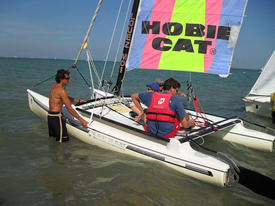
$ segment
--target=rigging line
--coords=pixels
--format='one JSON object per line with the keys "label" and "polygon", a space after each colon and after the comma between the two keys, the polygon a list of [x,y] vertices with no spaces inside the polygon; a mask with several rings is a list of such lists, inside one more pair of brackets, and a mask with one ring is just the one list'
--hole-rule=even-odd
{"label": "rigging line", "polygon": [[193,98],[194,95],[195,97],[194,93],[193,86],[192,88],[191,72],[189,72],[189,82],[187,79],[187,88],[186,88],[188,92],[188,96],[187,94],[188,100],[188,107],[190,103],[192,98]]}
{"label": "rigging line", "polygon": [[125,19],[124,20],[122,31],[121,33],[119,42],[117,50],[115,57],[115,59],[111,73],[110,78],[112,78],[115,66],[115,62],[117,61],[119,50],[119,45],[121,45],[122,37],[123,39],[123,34],[125,30],[125,27],[127,22],[127,18],[126,17],[128,16],[130,9],[130,5],[131,7],[132,0],[130,0],[128,6]]}
{"label": "rigging line", "polygon": [[127,72],[125,72],[124,77],[121,81],[121,96],[124,97],[125,95],[124,89],[124,85],[123,82],[124,84],[124,79],[126,79]]}
{"label": "rigging line", "polygon": [[245,119],[239,117],[239,119],[250,124],[263,128],[271,131],[275,133],[275,130],[269,127],[262,125],[261,125],[257,123],[252,122]]}
{"label": "rigging line", "polygon": [[194,143],[198,146],[205,150],[213,153],[215,154],[219,153],[216,151],[201,145],[194,140],[188,137],[188,135],[182,135],[183,137],[188,139],[189,141]]}
{"label": "rigging line", "polygon": [[55,77],[57,75],[53,75],[48,78],[42,81],[37,83],[38,84],[36,84],[31,87],[35,87],[51,79]]}
{"label": "rigging line", "polygon": [[[77,62],[82,51],[89,36],[91,30],[93,26],[97,15],[100,9],[101,5],[103,1],[104,0],[99,0],[96,10],[90,24],[87,32],[82,45],[80,49],[73,65],[72,68],[76,68],[78,72],[81,76],[87,85],[90,87],[90,86],[81,73],[76,67]],[[53,78],[56,75],[54,75],[50,77],[45,80],[34,85],[33,87],[35,87]]]}
{"label": "rigging line", "polygon": [[77,70],[77,71],[80,75],[88,87],[92,86],[90,85],[89,84],[83,75],[76,66],[74,67],[73,68]]}
{"label": "rigging line", "polygon": [[[212,122],[213,124],[216,123],[213,120],[207,118],[204,118],[205,120],[207,120],[208,122]],[[193,115],[194,114],[188,113],[188,115],[193,117],[198,117],[197,115]],[[201,118],[201,117],[200,117]],[[203,118],[202,118],[203,119]]]}
{"label": "rigging line", "polygon": [[[50,80],[56,76],[56,75],[57,74],[53,75],[46,79],[42,81],[37,83],[38,84],[36,84],[31,87],[35,87],[45,82]],[[76,68],[78,72],[81,76],[88,86],[90,86],[80,71],[75,67]]]}
{"label": "rigging line", "polygon": [[94,71],[97,78],[100,83],[100,78],[95,65],[94,62],[94,61],[90,52],[90,50],[88,50],[88,54],[90,59],[90,62]]}
{"label": "rigging line", "polygon": [[82,45],[80,49],[73,65],[75,66],[72,66],[73,68],[76,67],[77,62],[85,46],[85,44],[86,44],[90,34],[90,32],[93,26],[99,11],[102,4],[103,0],[99,0],[97,7],[94,13],[94,16],[93,16],[87,32],[83,41]]}
{"label": "rigging line", "polygon": [[110,44],[109,45],[108,52],[107,52],[105,60],[103,69],[100,81],[100,83],[103,79],[103,75],[104,75],[107,63],[107,62],[109,58],[110,51],[113,43],[114,35],[115,34],[118,22],[118,20],[120,16],[122,5],[124,1],[125,0],[121,0],[121,2],[118,13],[115,23],[113,31],[111,38]]}
{"label": "rigging line", "polygon": [[94,83],[92,73],[90,61],[90,58],[88,49],[86,49],[87,62],[88,64],[90,74],[90,78],[92,89],[93,92],[94,90]]}
{"label": "rigging line", "polygon": [[[229,118],[228,118],[215,122],[212,123],[207,125],[208,126],[201,127],[197,129],[193,129],[192,128],[191,133],[194,133],[202,131],[208,129],[212,129],[212,131],[216,129],[213,128],[218,127],[219,130],[219,126],[220,127],[226,124],[220,125],[218,124],[220,124],[230,120],[231,120],[233,121],[229,122],[231,124],[226,127],[234,125],[241,122],[241,120],[237,119],[238,118],[234,116]],[[185,141],[185,140],[186,139],[182,138],[178,140],[182,143],[186,142]],[[194,136],[195,135],[196,137],[196,134],[192,135]],[[189,133],[190,135],[190,132]]]}

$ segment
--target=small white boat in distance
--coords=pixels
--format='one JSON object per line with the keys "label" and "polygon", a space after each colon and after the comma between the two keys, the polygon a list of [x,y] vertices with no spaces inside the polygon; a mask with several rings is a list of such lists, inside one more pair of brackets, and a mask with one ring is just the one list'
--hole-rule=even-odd
{"label": "small white boat in distance", "polygon": [[271,110],[270,97],[273,92],[275,92],[275,49],[274,51],[261,73],[256,82],[247,96],[242,99],[245,103],[246,111],[255,113],[258,115],[267,117],[271,118]]}

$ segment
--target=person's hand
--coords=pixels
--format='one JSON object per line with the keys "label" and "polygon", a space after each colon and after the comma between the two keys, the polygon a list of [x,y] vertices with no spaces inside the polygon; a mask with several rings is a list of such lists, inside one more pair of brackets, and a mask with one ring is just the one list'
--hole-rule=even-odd
{"label": "person's hand", "polygon": [[81,122],[82,125],[87,128],[89,123],[83,119]]}
{"label": "person's hand", "polygon": [[187,119],[186,116],[181,123],[181,126],[184,128],[189,128],[195,126],[195,120],[191,119]]}
{"label": "person's hand", "polygon": [[144,113],[145,112],[141,112],[139,115],[134,118],[134,119],[136,122],[140,121],[140,120],[142,117]]}
{"label": "person's hand", "polygon": [[83,99],[79,99],[79,103],[83,103],[87,102],[87,101]]}
{"label": "person's hand", "polygon": [[189,121],[192,127],[193,126],[195,125],[195,121],[193,119],[189,119]]}
{"label": "person's hand", "polygon": [[186,97],[187,95],[186,94],[181,92],[177,92],[177,95]]}

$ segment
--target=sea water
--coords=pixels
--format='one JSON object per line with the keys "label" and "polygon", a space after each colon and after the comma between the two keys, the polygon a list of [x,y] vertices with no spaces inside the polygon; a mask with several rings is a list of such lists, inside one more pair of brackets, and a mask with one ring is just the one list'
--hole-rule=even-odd
{"label": "sea water", "polygon": [[[47,96],[51,85],[54,84],[54,75],[59,68],[69,68],[74,61],[67,60],[30,59],[16,58],[0,58],[0,180],[0,206],[15,205],[29,206],[36,205],[128,205],[229,205],[275,205],[275,201],[257,194],[239,184],[226,188],[222,188],[191,178],[158,163],[139,159],[126,155],[102,149],[82,142],[75,138],[71,138],[70,143],[60,144],[53,139],[48,137],[47,125],[29,110],[26,89],[31,89]],[[225,80],[215,75],[209,75],[170,71],[157,72],[152,70],[135,70],[127,72],[122,92],[126,95],[136,92],[145,92],[147,84],[158,78],[166,79],[172,76],[182,84],[180,91],[186,93],[186,83],[191,80],[195,94],[199,99],[205,112],[227,117],[240,116],[248,120],[275,129],[270,119],[246,113],[244,104],[240,99],[246,95],[260,74],[259,70],[231,69],[232,74]],[[233,158],[238,164],[261,173],[275,179],[275,157],[274,153],[258,151],[242,146],[223,141],[212,136],[204,138],[205,146],[227,154]],[[71,69],[71,76],[70,83],[67,88],[69,95],[78,98],[89,99],[91,92],[88,86],[75,69]],[[117,64],[111,77],[111,72],[113,65],[109,62],[106,69],[105,80],[115,82],[117,74]],[[86,62],[81,60],[77,67],[90,84]],[[104,63],[96,62],[100,77]],[[181,97],[185,107],[192,107],[185,97]],[[249,127],[266,132],[270,132],[254,126]]]}

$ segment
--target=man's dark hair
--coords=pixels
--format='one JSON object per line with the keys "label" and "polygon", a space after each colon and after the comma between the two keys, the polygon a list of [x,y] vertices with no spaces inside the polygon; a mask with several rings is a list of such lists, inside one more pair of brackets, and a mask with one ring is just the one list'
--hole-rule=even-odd
{"label": "man's dark hair", "polygon": [[65,75],[65,74],[69,75],[70,74],[69,70],[61,69],[57,71],[55,79],[57,83],[60,83],[61,80],[66,78]]}
{"label": "man's dark hair", "polygon": [[181,84],[176,80],[172,78],[168,78],[170,79],[165,80],[164,85],[164,90],[168,90],[172,87],[176,89],[181,87]]}

